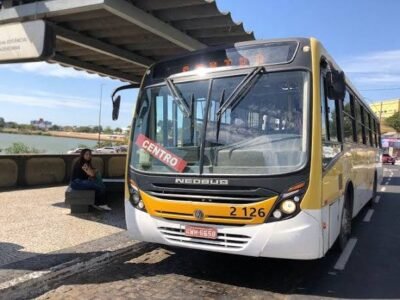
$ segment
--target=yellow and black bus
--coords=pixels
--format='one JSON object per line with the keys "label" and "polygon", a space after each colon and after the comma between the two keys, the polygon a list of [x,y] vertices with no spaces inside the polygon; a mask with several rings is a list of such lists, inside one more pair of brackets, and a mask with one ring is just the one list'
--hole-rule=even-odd
{"label": "yellow and black bus", "polygon": [[133,239],[176,246],[243,255],[298,259],[314,259],[322,257],[336,243],[343,249],[350,235],[352,219],[375,195],[380,176],[379,154],[380,142],[380,126],[377,118],[318,40],[311,38],[295,38],[238,43],[224,47],[204,50],[157,63],[148,69],[141,84],[133,119],[127,171],[125,205],[127,228]]}

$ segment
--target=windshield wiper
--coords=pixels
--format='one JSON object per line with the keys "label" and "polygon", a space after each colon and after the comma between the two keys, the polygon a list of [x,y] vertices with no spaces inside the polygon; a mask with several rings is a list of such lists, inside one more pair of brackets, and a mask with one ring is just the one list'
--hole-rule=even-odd
{"label": "windshield wiper", "polygon": [[255,68],[248,74],[246,76],[239,84],[217,112],[218,117],[222,115],[228,108],[233,106],[239,102],[248,91],[252,85],[254,79],[260,72],[265,70],[264,66],[260,66]]}
{"label": "windshield wiper", "polygon": [[177,103],[181,110],[186,116],[186,117],[190,117],[191,115],[191,111],[186,102],[181,95],[174,84],[171,79],[167,78],[165,81],[167,87],[172,96],[174,101]]}
{"label": "windshield wiper", "polygon": [[[217,120],[216,137],[216,142],[218,142],[219,138],[220,128],[221,122],[221,118],[222,114],[217,114]],[[219,102],[220,107],[224,104],[225,94],[225,89],[223,89]]]}

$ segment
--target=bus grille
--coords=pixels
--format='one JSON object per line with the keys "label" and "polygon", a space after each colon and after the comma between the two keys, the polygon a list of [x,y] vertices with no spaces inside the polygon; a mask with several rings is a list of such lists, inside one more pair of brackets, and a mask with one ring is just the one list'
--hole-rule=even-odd
{"label": "bus grille", "polygon": [[222,233],[218,233],[217,239],[213,239],[199,238],[185,236],[185,232],[183,228],[162,227],[158,227],[158,229],[163,236],[165,238],[169,241],[175,243],[188,244],[186,245],[192,244],[212,246],[218,248],[241,249],[245,247],[251,239],[249,236],[234,234]]}
{"label": "bus grille", "polygon": [[277,196],[276,192],[266,189],[258,187],[240,186],[209,186],[193,185],[171,184],[153,183],[142,190],[154,197],[168,201],[180,201],[201,202],[210,203],[243,204],[260,202],[272,197]]}
{"label": "bus grille", "polygon": [[206,202],[219,203],[232,203],[239,204],[259,202],[265,200],[265,197],[255,196],[245,195],[247,196],[239,196],[235,195],[231,196],[230,195],[226,196],[207,194],[209,195],[201,194],[194,194],[176,193],[160,192],[148,191],[149,194],[163,200],[184,201]]}

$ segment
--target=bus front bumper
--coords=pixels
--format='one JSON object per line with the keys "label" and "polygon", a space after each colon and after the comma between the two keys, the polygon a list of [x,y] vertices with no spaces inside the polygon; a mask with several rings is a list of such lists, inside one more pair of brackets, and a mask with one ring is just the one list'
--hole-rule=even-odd
{"label": "bus front bumper", "polygon": [[[295,217],[287,220],[256,225],[232,226],[198,223],[190,223],[183,221],[174,221],[153,217],[147,213],[136,209],[126,200],[125,203],[125,209],[127,228],[131,237],[136,240],[151,242],[174,246],[240,255],[292,259],[316,259],[323,256],[322,243],[322,228],[320,218],[321,213],[319,210],[307,211],[302,211]],[[206,239],[194,238],[185,236],[185,226],[189,226],[212,227],[218,230],[218,239]]]}

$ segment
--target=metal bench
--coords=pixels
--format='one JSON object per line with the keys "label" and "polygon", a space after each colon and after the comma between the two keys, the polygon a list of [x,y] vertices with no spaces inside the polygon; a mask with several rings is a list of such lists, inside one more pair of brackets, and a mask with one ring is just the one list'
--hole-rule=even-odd
{"label": "metal bench", "polygon": [[124,178],[103,178],[102,180],[106,188],[106,192],[123,192],[124,190]]}
{"label": "metal bench", "polygon": [[[74,190],[69,185],[65,193],[65,203],[71,206],[71,214],[80,213],[87,213],[89,210],[89,206],[95,204],[95,190]],[[124,178],[113,179],[115,178],[104,178],[103,182],[106,188],[106,192],[124,192]]]}

